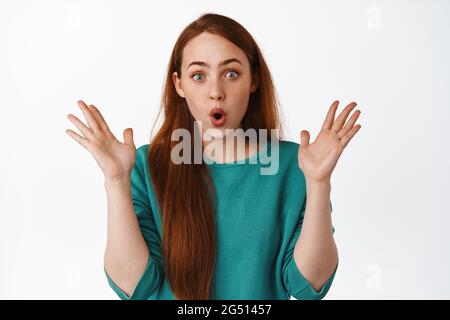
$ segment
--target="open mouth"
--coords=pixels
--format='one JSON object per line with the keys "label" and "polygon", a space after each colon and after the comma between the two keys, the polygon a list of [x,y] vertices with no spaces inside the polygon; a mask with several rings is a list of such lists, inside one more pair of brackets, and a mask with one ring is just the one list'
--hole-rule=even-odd
{"label": "open mouth", "polygon": [[226,118],[226,117],[225,113],[223,109],[219,107],[216,107],[211,110],[209,115],[212,123],[214,126],[219,127],[224,125]]}

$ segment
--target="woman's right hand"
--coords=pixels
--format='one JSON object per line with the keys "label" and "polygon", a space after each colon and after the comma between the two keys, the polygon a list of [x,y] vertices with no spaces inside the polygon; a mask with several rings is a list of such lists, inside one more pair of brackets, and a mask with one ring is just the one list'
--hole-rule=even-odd
{"label": "woman's right hand", "polygon": [[65,132],[91,153],[104,173],[106,180],[115,180],[129,177],[135,161],[136,149],[133,139],[133,133],[132,128],[125,129],[123,133],[124,144],[117,140],[110,130],[106,122],[98,109],[92,105],[87,106],[83,101],[79,100],[78,104],[89,126],[87,126],[75,116],[70,113],[67,117],[79,130],[84,135],[81,136],[68,128]]}

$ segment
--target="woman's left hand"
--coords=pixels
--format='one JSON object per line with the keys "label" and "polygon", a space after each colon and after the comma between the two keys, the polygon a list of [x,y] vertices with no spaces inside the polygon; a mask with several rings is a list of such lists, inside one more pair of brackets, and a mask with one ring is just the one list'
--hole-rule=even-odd
{"label": "woman's left hand", "polygon": [[301,136],[301,141],[298,156],[298,160],[299,166],[303,172],[307,181],[317,183],[330,182],[332,172],[336,165],[338,160],[344,149],[356,133],[361,127],[361,125],[354,125],[361,111],[357,110],[353,113],[348,122],[345,124],[350,112],[358,104],[354,101],[345,107],[336,120],[334,120],[339,101],[335,101],[331,106],[326,117],[321,130],[313,143],[309,144],[310,135],[308,131],[302,129]]}

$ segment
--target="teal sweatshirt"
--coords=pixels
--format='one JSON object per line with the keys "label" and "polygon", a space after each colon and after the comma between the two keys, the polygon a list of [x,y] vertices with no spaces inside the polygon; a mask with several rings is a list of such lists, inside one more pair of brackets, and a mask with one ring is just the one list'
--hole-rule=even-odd
{"label": "teal sweatshirt", "polygon": [[[301,230],[306,202],[306,189],[305,178],[298,165],[298,143],[278,140],[273,144],[268,140],[258,152],[243,161],[207,164],[211,174],[216,194],[216,216],[217,248],[215,269],[211,289],[211,299],[218,300],[245,299],[263,299],[286,300],[292,296],[297,299],[318,300],[324,297],[332,284],[337,268],[318,292],[313,288],[308,280],[298,269],[293,256],[294,248]],[[136,161],[131,173],[131,188],[134,207],[140,228],[148,246],[150,255],[146,268],[130,297],[117,286],[104,269],[108,283],[121,300],[137,300],[175,300],[163,271],[162,250],[162,225],[151,180],[147,157],[148,143],[138,148],[136,152]],[[276,174],[261,174],[262,168],[275,167],[273,163],[277,151],[279,159]],[[333,206],[330,200],[330,213]],[[272,158],[272,163],[266,163]]]}

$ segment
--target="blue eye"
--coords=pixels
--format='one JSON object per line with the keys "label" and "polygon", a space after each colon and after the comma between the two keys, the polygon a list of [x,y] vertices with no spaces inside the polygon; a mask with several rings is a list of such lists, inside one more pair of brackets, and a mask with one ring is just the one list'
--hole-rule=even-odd
{"label": "blue eye", "polygon": [[[198,75],[202,75],[198,73],[196,74],[195,74],[191,77],[194,77]],[[194,80],[195,80],[195,79],[194,78]]]}
{"label": "blue eye", "polygon": [[[199,78],[201,79],[197,78],[197,79],[194,77],[199,76],[203,77],[203,75],[199,73],[196,73],[191,76],[191,77],[193,80],[198,82],[199,81],[203,79]],[[239,73],[236,72],[231,70],[232,71],[228,71],[227,74],[231,73],[234,74],[236,75],[231,77],[228,77],[228,79],[234,79],[239,76]]]}
{"label": "blue eye", "polygon": [[226,74],[231,73],[237,74],[235,75],[237,76],[231,78],[233,79],[237,77],[238,73],[234,71],[230,71]]}

